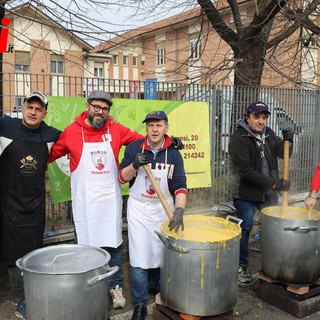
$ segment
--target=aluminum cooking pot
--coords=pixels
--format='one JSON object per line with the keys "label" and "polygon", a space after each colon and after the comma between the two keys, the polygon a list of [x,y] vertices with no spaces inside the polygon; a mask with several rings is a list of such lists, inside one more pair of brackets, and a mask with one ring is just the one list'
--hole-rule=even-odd
{"label": "aluminum cooking pot", "polygon": [[108,302],[107,295],[109,291],[107,278],[118,271],[118,267],[109,268],[108,263],[111,257],[106,251],[99,248],[81,245],[57,245],[35,250],[29,253],[17,261],[16,264],[23,271],[27,320],[38,320],[42,319],[59,320],[73,319],[82,320],[103,320],[108,318]]}
{"label": "aluminum cooking pot", "polygon": [[288,212],[286,217],[282,217],[281,212],[281,207],[275,205],[274,207],[263,208],[261,218],[261,243],[262,247],[261,256],[261,268],[263,273],[275,279],[287,282],[296,283],[309,283],[319,279],[320,275],[320,213],[319,211],[312,211],[310,216],[308,208],[288,207]]}
{"label": "aluminum cooking pot", "polygon": [[[208,222],[222,228],[233,230],[235,235],[231,238],[225,241],[207,242],[189,241],[184,239],[178,239],[169,235],[162,229],[162,233],[156,232],[164,245],[162,256],[160,287],[161,299],[171,308],[176,311],[197,316],[211,316],[220,314],[229,311],[235,307],[237,299],[237,280],[239,260],[239,248],[241,232],[241,228],[237,225],[224,219],[215,217],[205,217],[211,220]],[[202,215],[192,215],[195,221],[191,221],[191,226],[197,224]],[[191,218],[189,215],[184,218],[185,225],[184,234],[187,239],[187,218]],[[235,218],[240,225],[242,220]]]}

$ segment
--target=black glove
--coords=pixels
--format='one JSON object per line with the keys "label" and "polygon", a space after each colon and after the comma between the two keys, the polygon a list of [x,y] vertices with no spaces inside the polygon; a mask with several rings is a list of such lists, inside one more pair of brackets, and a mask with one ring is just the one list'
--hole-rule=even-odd
{"label": "black glove", "polygon": [[290,179],[279,179],[275,184],[275,189],[278,191],[289,191],[290,189],[291,182]]}
{"label": "black glove", "polygon": [[183,215],[185,210],[183,208],[179,207],[177,207],[173,213],[173,216],[171,220],[170,221],[168,226],[170,231],[174,228],[175,228],[175,232],[177,232],[181,225],[182,232],[184,230]]}
{"label": "black glove", "polygon": [[132,164],[134,168],[134,169],[138,170],[141,165],[142,167],[142,165],[150,163],[151,161],[147,159],[147,157],[146,153],[137,153],[137,154],[134,161],[133,160]]}
{"label": "black glove", "polygon": [[183,149],[184,146],[181,140],[177,137],[173,137],[171,138],[172,144],[175,148],[179,150]]}
{"label": "black glove", "polygon": [[292,128],[290,129],[286,129],[282,130],[283,138],[285,140],[293,141],[294,134],[294,130]]}

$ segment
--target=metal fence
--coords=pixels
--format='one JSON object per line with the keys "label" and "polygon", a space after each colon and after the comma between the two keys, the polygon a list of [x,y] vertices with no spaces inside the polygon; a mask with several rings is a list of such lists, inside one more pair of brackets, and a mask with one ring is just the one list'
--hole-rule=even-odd
{"label": "metal fence", "polygon": [[[3,92],[4,107],[2,111],[15,116],[19,114],[24,95],[33,90],[40,90],[51,96],[69,96],[73,97],[86,96],[94,89],[109,91],[113,98],[126,98],[164,100],[204,101],[208,103],[210,108],[210,133],[211,161],[212,188],[189,189],[188,208],[210,206],[231,201],[231,190],[229,172],[228,142],[236,126],[236,121],[243,117],[245,109],[249,102],[262,100],[269,106],[271,113],[267,123],[280,137],[282,128],[293,128],[295,132],[294,139],[294,152],[290,160],[289,166],[291,183],[291,193],[303,192],[308,190],[313,173],[319,158],[320,134],[319,122],[320,118],[320,91],[258,87],[260,88],[174,83],[159,82],[152,79],[144,81],[113,79],[84,78],[44,75],[7,74],[3,76],[6,81]],[[61,228],[66,225],[70,225],[72,215],[70,202],[52,205],[49,191],[47,204],[48,212],[47,227],[51,229]],[[279,160],[279,168],[283,167],[282,160]]]}

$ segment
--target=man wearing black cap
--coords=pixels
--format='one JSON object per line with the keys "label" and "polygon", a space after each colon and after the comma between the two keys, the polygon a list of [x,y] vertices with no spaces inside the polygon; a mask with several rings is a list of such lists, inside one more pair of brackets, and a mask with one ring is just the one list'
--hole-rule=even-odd
{"label": "man wearing black cap", "polygon": [[292,154],[292,143],[294,133],[292,129],[286,130],[282,130],[283,135],[283,139],[277,137],[273,130],[265,125],[270,114],[268,107],[263,101],[249,103],[244,119],[239,120],[235,131],[230,140],[229,149],[232,165],[232,189],[233,203],[237,211],[238,217],[243,220],[241,225],[242,231],[242,236],[240,242],[240,259],[238,279],[239,283],[249,283],[252,281],[250,273],[248,269],[248,248],[249,236],[252,229],[255,207],[260,210],[264,207],[278,204],[278,198],[276,191],[288,191],[290,187],[290,180],[279,179],[277,157],[283,158],[284,145],[283,140],[290,140],[290,154]]}
{"label": "man wearing black cap", "polygon": [[38,91],[33,91],[26,96],[22,107],[22,119],[6,117],[0,118],[0,192],[1,219],[0,224],[0,262],[8,266],[9,277],[13,293],[13,301],[18,304],[16,315],[21,318],[25,319],[25,310],[23,280],[20,269],[15,266],[15,261],[28,253],[42,246],[45,223],[45,173],[50,149],[53,143],[58,140],[61,131],[46,125],[43,121],[47,113],[48,99],[44,94]]}
{"label": "man wearing black cap", "polygon": [[[168,130],[168,119],[164,111],[152,111],[145,118],[147,136],[143,139],[132,142],[126,148],[124,157],[119,168],[119,182],[124,183],[129,182],[130,192],[127,207],[127,214],[132,287],[132,298],[135,307],[132,320],[143,320],[146,316],[148,292],[155,290],[158,285],[160,277],[161,250],[162,244],[154,230],[160,231],[162,222],[167,219],[166,213],[142,166],[148,163],[165,198],[173,211],[173,217],[169,225],[171,231],[174,227],[176,232],[181,227],[183,231],[183,216],[187,195],[186,178],[181,154],[173,147],[170,139],[166,134]],[[175,195],[175,206],[173,199]]]}
{"label": "man wearing black cap", "polygon": [[119,123],[111,122],[109,112],[113,102],[109,93],[99,90],[94,90],[89,96],[85,106],[86,110],[77,117],[74,122],[65,129],[51,150],[49,163],[65,155],[70,153],[71,190],[73,213],[78,244],[101,247],[107,250],[111,256],[109,267],[118,266],[120,270],[108,278],[114,309],[125,307],[126,301],[122,293],[123,276],[122,269],[122,193],[118,178],[118,168],[119,164],[118,157],[120,149],[123,145],[127,145],[134,140],[144,137]]}

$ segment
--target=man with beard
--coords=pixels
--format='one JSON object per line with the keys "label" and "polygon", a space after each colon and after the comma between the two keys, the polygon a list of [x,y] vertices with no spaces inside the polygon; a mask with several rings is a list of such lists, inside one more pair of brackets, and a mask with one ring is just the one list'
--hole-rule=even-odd
{"label": "man with beard", "polygon": [[[51,151],[49,158],[49,163],[65,155],[70,153],[71,190],[73,213],[77,237],[79,244],[101,247],[108,251],[111,256],[109,263],[110,267],[119,266],[119,271],[108,278],[114,308],[124,308],[126,301],[122,294],[123,275],[121,270],[122,264],[122,196],[121,189],[118,179],[118,170],[119,164],[118,157],[120,148],[135,140],[143,138],[143,136],[118,123],[111,122],[109,112],[113,103],[110,94],[96,89],[89,96],[85,106],[86,110],[77,117],[74,122],[65,129]],[[173,138],[178,148],[180,140]]]}

